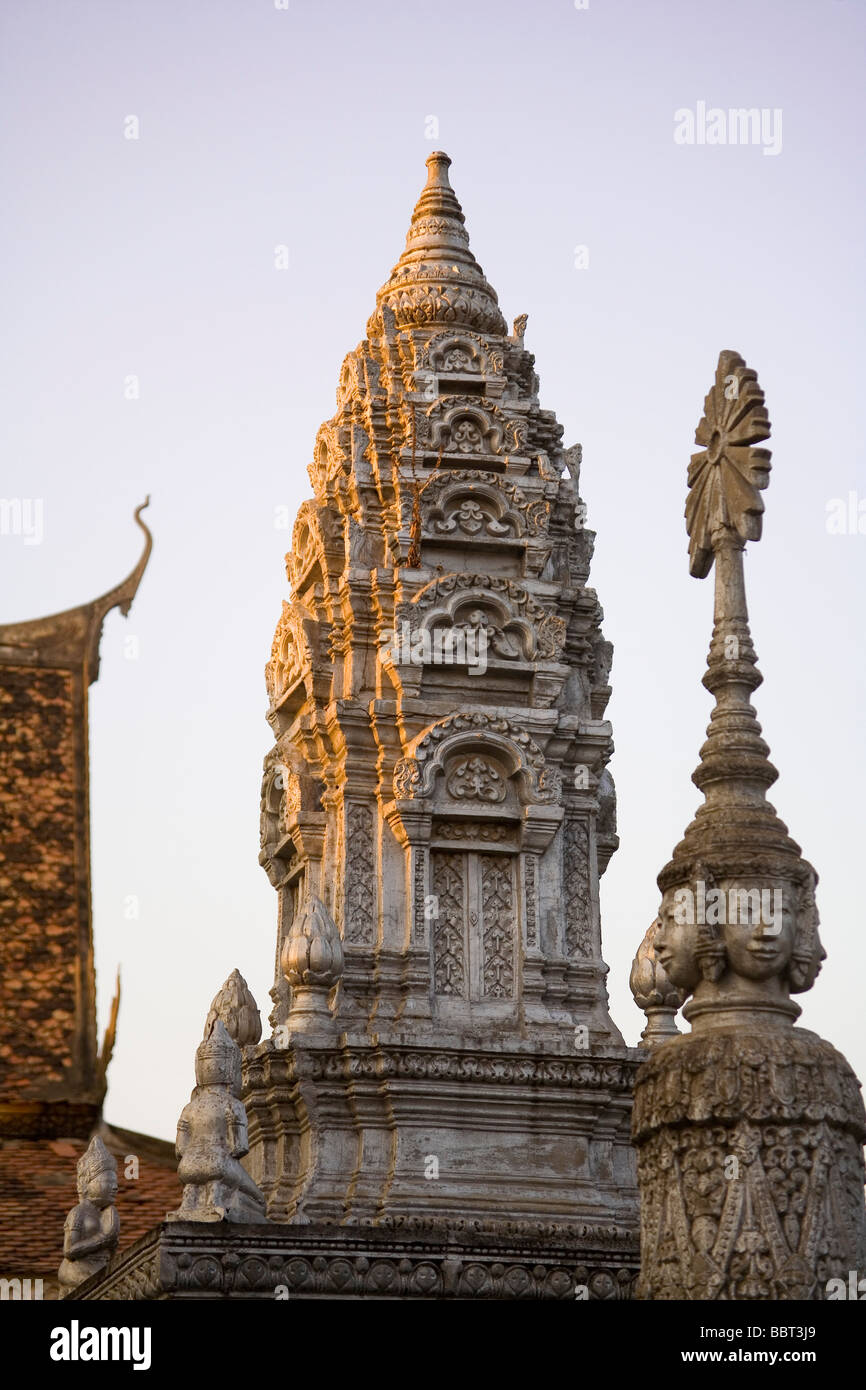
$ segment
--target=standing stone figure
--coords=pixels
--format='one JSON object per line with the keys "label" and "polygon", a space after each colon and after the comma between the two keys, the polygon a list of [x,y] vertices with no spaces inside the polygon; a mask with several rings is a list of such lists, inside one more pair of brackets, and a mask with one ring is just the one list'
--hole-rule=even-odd
{"label": "standing stone figure", "polygon": [[77,1164],[78,1205],[72,1209],[66,1219],[64,1235],[64,1258],[59,1269],[59,1280],[62,1289],[67,1293],[106,1267],[117,1246],[119,1234],[119,1217],[114,1203],[117,1195],[117,1174],[116,1161],[99,1137],[94,1137]]}
{"label": "standing stone figure", "polygon": [[827,1298],[828,1280],[866,1272],[863,1145],[866,1123],[859,1084],[847,1062],[828,1042],[794,1024],[801,1011],[790,995],[810,989],[823,961],[814,891],[817,877],[765,797],[776,776],[749,697],[761,682],[748,625],[742,563],[745,540],[760,538],[763,489],[769,481],[769,452],[751,447],[770,435],[758,378],[736,353],[724,352],[695,439],[704,451],[692,457],[686,513],[692,573],[701,578],[716,564],[715,621],[704,684],[716,701],[694,781],[706,799],[658,879],[663,899],[652,951],[671,983],[690,998],[683,1011],[692,1033],[658,1043],[637,1075],[633,1120],[641,1199],[641,1274],[637,1292],[645,1299],[781,1300]]}
{"label": "standing stone figure", "polygon": [[246,1111],[239,1098],[241,1082],[241,1053],[221,1019],[215,1018],[196,1052],[195,1066],[196,1086],[178,1122],[176,1150],[179,1159],[178,1176],[184,1188],[181,1207],[166,1216],[168,1221],[214,1221],[263,1222],[267,1219],[264,1197],[239,1161],[249,1150]]}

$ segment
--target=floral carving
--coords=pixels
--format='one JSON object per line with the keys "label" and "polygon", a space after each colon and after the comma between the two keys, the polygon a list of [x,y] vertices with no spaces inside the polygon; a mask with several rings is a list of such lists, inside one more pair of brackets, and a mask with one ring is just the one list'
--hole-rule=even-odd
{"label": "floral carving", "polygon": [[272,700],[276,701],[301,675],[313,665],[315,658],[313,638],[317,625],[315,620],[302,605],[284,601],[280,619],[277,626],[272,644],[271,657],[265,671],[267,688]]}
{"label": "floral carving", "polygon": [[425,485],[422,494],[427,520],[425,526],[435,536],[449,536],[458,533],[471,537],[483,533],[496,538],[507,536],[535,536],[547,530],[550,514],[550,504],[544,499],[531,499],[517,486],[494,473],[464,470],[448,470],[434,473]]}
{"label": "floral carving", "polygon": [[466,983],[466,969],[464,931],[465,872],[466,864],[465,856],[460,853],[435,852],[433,856],[432,891],[435,902],[435,915],[433,921],[434,986],[436,994],[464,996]]}
{"label": "floral carving", "polygon": [[492,803],[499,803],[506,799],[506,780],[504,774],[489,760],[478,755],[462,760],[455,764],[446,782],[448,794],[458,800],[476,800]]}
{"label": "floral carving", "polygon": [[427,864],[427,852],[425,848],[420,846],[415,849],[414,877],[413,888],[414,904],[415,938],[418,945],[423,945],[426,940],[427,906],[427,888],[426,884]]}
{"label": "floral carving", "polygon": [[481,404],[476,397],[447,395],[437,398],[422,415],[417,415],[415,426],[417,442],[443,451],[469,454],[498,453],[504,432],[499,407],[494,403],[486,400]]}
{"label": "floral carving", "polygon": [[494,843],[510,843],[514,841],[514,831],[511,827],[500,824],[467,820],[462,820],[451,822],[438,822],[434,832],[435,838],[443,840],[455,840]]}
{"label": "floral carving", "polygon": [[592,952],[591,904],[589,890],[589,860],[588,831],[585,821],[576,818],[567,821],[564,832],[565,943],[567,956],[590,956]]}
{"label": "floral carving", "polygon": [[504,363],[503,350],[497,345],[469,331],[438,333],[420,346],[417,357],[417,368],[434,372],[482,373],[486,375],[495,375],[501,373]]}
{"label": "floral carving", "polygon": [[[452,513],[450,529],[457,527],[468,535],[473,535],[484,529],[490,530],[492,526],[500,525],[484,514],[477,500],[470,498],[462,498],[455,512]],[[501,528],[502,532],[507,529]]]}
{"label": "floral carving", "polygon": [[712,534],[719,527],[732,527],[743,541],[760,539],[763,507],[760,491],[768,486],[771,456],[769,450],[750,447],[769,437],[770,424],[756,374],[736,352],[721,352],[713,387],[705,399],[704,414],[694,435],[703,452],[693,455],[688,471],[689,492],[686,510],[691,574],[704,578],[713,564]]}
{"label": "floral carving", "polygon": [[[476,632],[483,627],[486,631],[487,648],[494,655],[507,660],[517,659],[555,661],[561,657],[566,641],[567,625],[564,619],[542,607],[521,583],[513,579],[471,572],[455,572],[432,581],[419,591],[412,602],[401,610],[410,621],[416,619],[419,610],[441,609],[450,626]],[[468,602],[478,605],[467,611]],[[467,614],[461,623],[461,613]]]}
{"label": "floral carving", "polygon": [[523,874],[525,906],[526,940],[527,946],[533,947],[537,945],[537,902],[536,871],[537,863],[536,856],[530,852],[523,856]]}
{"label": "floral carving", "polygon": [[505,425],[504,440],[506,448],[512,453],[519,454],[524,450],[528,437],[528,421],[518,418],[509,420]]}
{"label": "floral carving", "polygon": [[396,799],[410,799],[418,794],[421,784],[421,770],[415,758],[402,758],[396,763],[393,776],[393,791]]}
{"label": "floral carving", "polygon": [[[594,1252],[587,1263],[574,1247],[574,1223],[562,1221],[472,1220],[428,1214],[381,1218],[372,1237],[360,1227],[347,1226],[339,1251],[313,1226],[292,1228],[291,1241],[279,1228],[245,1242],[240,1231],[228,1245],[220,1226],[185,1234],[180,1241],[157,1229],[118,1257],[91,1297],[100,1300],[182,1299],[251,1296],[273,1301],[276,1290],[309,1297],[356,1299],[381,1296],[383,1289],[399,1300],[440,1298],[574,1301],[576,1285],[587,1291],[590,1300],[629,1300],[637,1269],[633,1233],[613,1227],[584,1224],[578,1229]],[[459,1234],[459,1251],[447,1236]],[[500,1237],[492,1245],[485,1236]],[[377,1237],[388,1232],[387,1244]]]}
{"label": "floral carving", "polygon": [[481,428],[477,422],[469,416],[456,419],[450,430],[450,447],[464,453],[476,453],[481,451],[483,444],[483,438]]}
{"label": "floral carving", "polygon": [[510,858],[497,855],[483,855],[482,859],[481,876],[483,927],[482,946],[483,954],[482,984],[484,998],[511,998],[514,992],[514,928],[515,918],[512,862]]}
{"label": "floral carving", "polygon": [[372,943],[375,932],[375,865],[373,835],[373,812],[371,807],[362,802],[350,802],[346,812],[345,910],[344,934],[348,942],[367,945]]}
{"label": "floral carving", "polygon": [[863,1142],[866,1120],[856,1078],[840,1053],[812,1034],[752,1032],[680,1037],[657,1049],[640,1070],[633,1121],[642,1193],[642,1298],[776,1300],[826,1298],[827,1282],[863,1265]]}
{"label": "floral carving", "polygon": [[420,738],[414,748],[414,756],[400,760],[395,770],[395,794],[399,782],[403,799],[428,794],[432,791],[432,783],[428,777],[428,770],[434,766],[439,749],[446,740],[461,734],[479,735],[490,734],[505,740],[518,760],[518,766],[527,773],[533,797],[540,802],[556,802],[561,794],[561,779],[556,770],[549,767],[541,751],[524,729],[509,720],[479,711],[450,715],[433,725]]}
{"label": "floral carving", "polygon": [[[456,284],[421,284],[389,294],[381,303],[393,312],[398,327],[425,327],[437,323],[464,324],[481,332],[504,333],[505,324],[500,311],[489,291]],[[435,279],[443,274],[438,268],[424,265],[423,272],[426,278]]]}

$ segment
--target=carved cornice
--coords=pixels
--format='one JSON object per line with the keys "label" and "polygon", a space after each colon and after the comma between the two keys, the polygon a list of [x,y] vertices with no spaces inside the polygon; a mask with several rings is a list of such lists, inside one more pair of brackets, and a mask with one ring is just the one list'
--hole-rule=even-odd
{"label": "carved cornice", "polygon": [[195,1228],[188,1224],[156,1227],[128,1251],[113,1260],[107,1271],[75,1289],[76,1298],[88,1301],[209,1298],[294,1300],[321,1297],[428,1299],[450,1298],[574,1300],[578,1288],[591,1300],[630,1299],[637,1272],[637,1233],[616,1224],[519,1223],[521,1231],[486,1233],[475,1222],[419,1222],[398,1218],[378,1226],[275,1225],[247,1227],[242,1231],[225,1223]]}
{"label": "carved cornice", "polygon": [[565,1055],[452,1051],[448,1049],[385,1045],[373,1047],[352,1046],[296,1050],[277,1048],[271,1040],[266,1040],[252,1053],[247,1053],[244,1060],[244,1100],[269,1085],[264,1073],[291,1086],[300,1080],[408,1078],[430,1082],[484,1084],[508,1087],[546,1086],[576,1091],[598,1091],[629,1098],[639,1062],[631,1057],[605,1057],[593,1058]]}

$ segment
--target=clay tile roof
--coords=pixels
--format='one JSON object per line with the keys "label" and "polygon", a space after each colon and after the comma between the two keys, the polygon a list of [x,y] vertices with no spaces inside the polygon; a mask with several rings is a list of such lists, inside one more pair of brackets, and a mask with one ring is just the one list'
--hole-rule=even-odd
{"label": "clay tile roof", "polygon": [[[57,1297],[57,1271],[61,1259],[64,1224],[68,1212],[77,1202],[76,1163],[88,1145],[86,1139],[0,1139],[0,1278],[44,1279],[44,1297]],[[103,1123],[96,1131],[118,1162],[118,1210],[120,1221],[119,1252],[124,1250],[165,1217],[166,1212],[180,1204],[181,1190],[176,1173],[176,1161],[172,1144],[151,1137],[113,1128]],[[133,1154],[138,1160],[138,1179],[124,1177],[125,1159]]]}

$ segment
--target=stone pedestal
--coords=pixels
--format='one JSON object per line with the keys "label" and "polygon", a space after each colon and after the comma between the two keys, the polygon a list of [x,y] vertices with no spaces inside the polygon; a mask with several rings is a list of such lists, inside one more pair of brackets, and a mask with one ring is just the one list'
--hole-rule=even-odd
{"label": "stone pedestal", "polygon": [[409,1037],[388,1044],[344,1035],[339,1043],[317,1045],[299,1036],[283,1051],[269,1041],[246,1051],[244,1097],[250,1130],[250,1171],[267,1199],[269,1217],[274,1221],[397,1224],[412,1222],[430,1229],[454,1229],[472,1221],[491,1229],[553,1230],[579,1248],[585,1225],[602,1225],[636,1251],[634,1155],[627,1137],[637,1053],[583,1058],[518,1048],[423,1046]]}
{"label": "stone pedestal", "polygon": [[859,1084],[847,1061],[827,1042],[806,1030],[775,1031],[752,1029],[684,1036],[658,1045],[637,1074],[633,1123],[641,1191],[641,1273],[638,1296],[647,1299],[820,1299],[826,1297],[827,1281],[866,1269],[866,1224],[863,1217],[864,1164],[862,1154],[866,1122]]}

